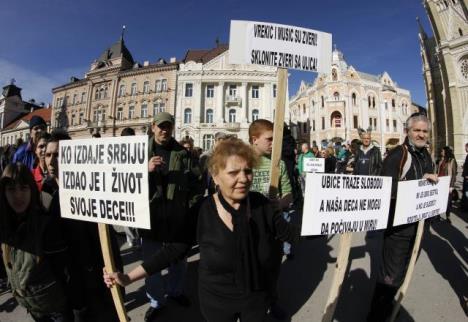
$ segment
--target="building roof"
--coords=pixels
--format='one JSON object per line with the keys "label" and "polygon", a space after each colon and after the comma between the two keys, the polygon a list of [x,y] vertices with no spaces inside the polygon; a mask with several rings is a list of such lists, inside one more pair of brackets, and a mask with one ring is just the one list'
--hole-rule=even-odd
{"label": "building roof", "polygon": [[118,41],[108,48],[102,53],[98,59],[98,61],[103,62],[105,62],[111,59],[116,58],[121,56],[133,65],[135,63],[131,54],[127,47],[126,47],[122,36]]}
{"label": "building roof", "polygon": [[227,44],[220,44],[216,47],[211,49],[201,50],[189,49],[186,54],[183,60],[184,64],[185,63],[189,61],[193,61],[197,63],[206,63],[224,52],[230,48]]}
{"label": "building roof", "polygon": [[23,121],[29,124],[29,122],[33,116],[37,115],[38,116],[42,117],[45,121],[46,123],[50,123],[51,117],[51,108],[41,108],[33,111],[25,115],[19,117],[10,123],[5,127],[2,129],[3,131],[8,130],[14,129],[17,125]]}
{"label": "building roof", "polygon": [[21,99],[21,88],[18,87],[13,84],[11,84],[3,87],[3,91],[2,94],[5,98],[13,96],[19,96]]}
{"label": "building roof", "polygon": [[360,78],[371,81],[376,82],[380,82],[380,80],[379,76],[374,75],[358,71],[357,72]]}

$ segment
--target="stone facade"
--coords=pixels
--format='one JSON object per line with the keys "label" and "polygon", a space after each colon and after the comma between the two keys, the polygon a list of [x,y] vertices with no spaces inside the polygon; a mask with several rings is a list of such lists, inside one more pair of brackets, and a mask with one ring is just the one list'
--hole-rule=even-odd
{"label": "stone facade", "polygon": [[122,129],[128,127],[134,128],[137,134],[146,134],[151,124],[154,114],[161,111],[165,111],[174,115],[177,71],[179,63],[172,57],[169,63],[162,59],[152,64],[145,62],[141,65],[134,61],[122,38],[104,52],[98,59],[94,61],[83,79],[72,77],[70,82],[53,89],[53,106],[52,121],[53,127],[65,128],[73,138],[85,138],[94,133],[99,133],[103,136],[119,136]]}
{"label": "stone facade", "polygon": [[435,151],[447,145],[453,147],[456,158],[461,161],[464,157],[464,146],[468,141],[468,10],[465,2],[460,0],[424,0],[423,3],[428,15],[433,31],[433,36],[429,37],[421,25],[419,33],[423,71],[427,95],[429,116],[433,126],[432,139]]}
{"label": "stone facade", "polygon": [[189,50],[179,68],[177,85],[176,122],[176,139],[189,138],[193,139],[195,145],[207,150],[212,146],[215,132],[223,132],[234,135],[246,141],[248,140],[248,127],[253,120],[259,118],[273,120],[276,101],[276,95],[277,77],[276,68],[250,65],[231,65],[228,60],[229,54],[227,46],[218,44],[215,48],[207,50]]}
{"label": "stone facade", "polygon": [[302,83],[296,95],[290,100],[289,111],[291,122],[291,127],[297,127],[298,141],[321,145],[325,145],[331,142],[342,142],[358,138],[358,128],[371,129],[373,141],[380,146],[393,146],[404,138],[404,123],[412,111],[410,91],[400,88],[387,72],[377,76],[357,71],[354,67],[347,64],[342,53],[335,49],[332,54],[332,65],[330,73],[318,75],[313,84]]}

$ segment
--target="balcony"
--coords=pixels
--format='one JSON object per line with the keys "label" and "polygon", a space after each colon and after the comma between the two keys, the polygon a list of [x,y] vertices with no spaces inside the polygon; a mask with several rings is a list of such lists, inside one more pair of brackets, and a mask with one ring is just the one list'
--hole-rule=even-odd
{"label": "balcony", "polygon": [[240,123],[238,122],[233,122],[229,123],[226,123],[225,128],[226,126],[226,130],[233,132],[237,132],[240,131]]}
{"label": "balcony", "polygon": [[242,101],[241,97],[234,95],[227,95],[225,101],[226,106],[232,105],[236,105],[240,106]]}

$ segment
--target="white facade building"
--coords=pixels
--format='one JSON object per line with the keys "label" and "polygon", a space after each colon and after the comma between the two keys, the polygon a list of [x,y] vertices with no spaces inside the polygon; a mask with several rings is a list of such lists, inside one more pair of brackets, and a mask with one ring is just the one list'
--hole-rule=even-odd
{"label": "white facade building", "polygon": [[[319,74],[312,84],[302,83],[300,88],[289,104],[289,110],[292,126],[298,128],[298,133],[307,133],[311,143],[319,145],[325,145],[331,142],[342,142],[358,138],[358,128],[372,129],[372,138],[379,146],[393,146],[404,139],[404,122],[412,114],[411,96],[409,91],[399,87],[386,71],[380,75],[373,75],[357,71],[354,67],[347,64],[342,53],[335,49],[333,53],[332,64],[330,74]],[[309,131],[305,131],[304,127],[308,127]]]}
{"label": "white facade building", "polygon": [[215,132],[223,132],[236,135],[247,142],[249,125],[254,120],[260,118],[273,120],[276,101],[277,77],[276,68],[251,65],[229,65],[229,53],[227,45],[219,45],[211,50],[189,50],[179,68],[177,81],[176,110],[175,116],[176,124],[176,139],[192,138],[195,146],[208,150],[213,144]]}

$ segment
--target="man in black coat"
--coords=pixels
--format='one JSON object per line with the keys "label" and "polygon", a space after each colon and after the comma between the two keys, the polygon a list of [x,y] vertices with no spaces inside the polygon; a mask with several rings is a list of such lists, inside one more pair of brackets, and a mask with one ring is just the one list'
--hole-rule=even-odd
{"label": "man in black coat", "polygon": [[382,162],[381,153],[380,149],[375,146],[371,143],[371,133],[364,130],[360,128],[360,136],[362,144],[356,154],[354,172],[355,175],[379,175],[382,166]]}
{"label": "man in black coat", "polygon": [[433,174],[433,161],[426,147],[430,130],[430,123],[425,115],[415,113],[407,119],[406,137],[404,143],[391,151],[383,162],[381,176],[392,176],[392,197],[390,207],[388,227],[384,234],[382,258],[370,311],[367,322],[383,322],[390,316],[393,308],[393,299],[403,282],[411,255],[416,233],[417,223],[392,227],[397,195],[398,181],[426,179],[432,182],[438,182],[437,175]]}

